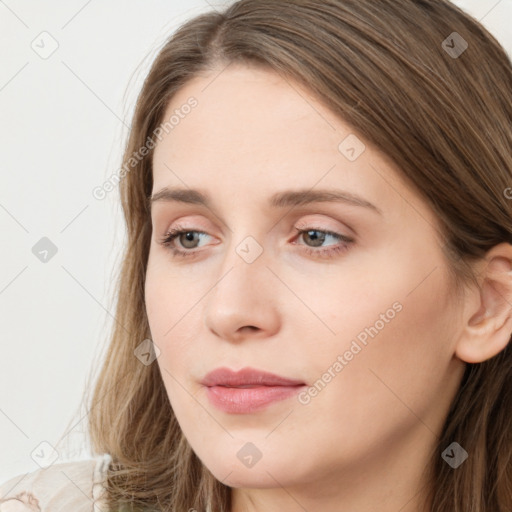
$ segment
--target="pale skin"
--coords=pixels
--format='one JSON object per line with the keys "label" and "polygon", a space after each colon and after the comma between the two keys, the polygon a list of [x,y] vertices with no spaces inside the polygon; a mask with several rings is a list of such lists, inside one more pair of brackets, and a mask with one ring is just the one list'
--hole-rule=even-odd
{"label": "pale skin", "polygon": [[[463,300],[455,301],[435,217],[425,202],[402,181],[392,163],[363,139],[367,149],[352,162],[337,147],[353,131],[302,88],[264,70],[230,64],[196,78],[182,88],[168,106],[166,119],[193,95],[199,104],[155,147],[153,195],[164,187],[200,190],[210,197],[211,206],[157,200],[152,206],[153,231],[145,287],[147,312],[153,340],[161,352],[157,360],[173,410],[193,450],[216,478],[232,488],[233,512],[317,511],[330,512],[419,512],[425,484],[422,473],[468,362],[482,362],[504,349],[512,332],[512,246],[504,243],[493,248],[477,268],[482,290],[468,285]],[[235,370],[248,366],[307,382],[311,387],[366,328],[371,326],[397,302],[403,308],[364,346],[307,405],[294,398],[274,403],[258,413],[237,415],[220,411],[209,402],[200,380],[208,372],[222,365]],[[289,190],[345,190],[375,205],[379,210],[341,202],[317,202],[301,206],[272,208],[266,205],[273,193]],[[177,225],[196,234],[188,240],[182,234],[171,245],[193,257],[178,257],[159,242]],[[263,454],[254,467],[245,467],[236,454],[249,441]],[[236,249],[251,236],[263,251],[251,264]],[[343,247],[344,241],[321,230],[330,231],[354,239],[341,251],[323,255],[305,252]],[[296,227],[325,238],[322,243],[296,231]],[[242,246],[254,252],[256,245]]]}

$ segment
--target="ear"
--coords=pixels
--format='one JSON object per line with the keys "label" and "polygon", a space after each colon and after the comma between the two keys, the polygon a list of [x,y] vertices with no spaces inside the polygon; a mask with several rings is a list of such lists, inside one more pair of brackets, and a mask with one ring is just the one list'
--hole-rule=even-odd
{"label": "ear", "polygon": [[479,363],[491,358],[503,350],[509,342],[512,334],[512,245],[505,243],[500,243],[492,248],[481,263],[481,270],[478,276],[479,287],[468,292],[465,298],[463,319],[464,321],[463,330],[457,343],[455,353],[462,360],[469,363]]}

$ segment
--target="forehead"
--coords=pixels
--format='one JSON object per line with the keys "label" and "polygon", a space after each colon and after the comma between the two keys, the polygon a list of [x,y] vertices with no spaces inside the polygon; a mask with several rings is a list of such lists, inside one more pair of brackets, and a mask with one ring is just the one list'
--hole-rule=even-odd
{"label": "forehead", "polygon": [[289,80],[282,78],[273,71],[233,64],[227,67],[196,77],[188,83],[172,98],[164,117],[168,119],[193,96],[197,101],[197,106],[175,128],[167,146],[178,152],[182,141],[194,139],[202,149],[211,149],[212,143],[216,147],[221,143],[220,149],[229,148],[247,152],[260,151],[263,144],[267,150],[306,146],[307,150],[321,150],[327,146],[336,148],[337,132],[341,127],[340,120],[335,127],[336,120],[333,115],[313,98],[310,93]]}
{"label": "forehead", "polygon": [[[277,190],[294,188],[341,188],[365,197],[385,210],[397,202],[404,208],[404,201],[411,193],[402,181],[387,158],[365,141],[356,136],[348,125],[336,116],[307,90],[272,71],[233,64],[195,77],[177,92],[166,109],[164,121],[177,114],[192,97],[198,102],[194,108],[179,116],[179,122],[157,143],[153,157],[154,191],[164,187],[186,187],[210,190],[216,194],[223,189],[226,199],[235,200],[233,193],[248,198],[256,193],[269,197]],[[351,161],[340,149],[347,140],[359,143],[360,156]]]}
{"label": "forehead", "polygon": [[169,119],[186,104],[190,98],[195,98],[197,105],[181,118],[169,133],[165,134],[155,148],[154,157],[156,172],[161,161],[200,166],[205,172],[222,171],[218,167],[233,167],[243,162],[243,170],[260,173],[272,163],[273,172],[292,163],[295,165],[301,154],[327,152],[332,163],[341,137],[351,131],[325,109],[314,102],[309,93],[271,71],[237,65],[231,65],[196,77],[179,90],[169,103],[164,116],[164,121]]}

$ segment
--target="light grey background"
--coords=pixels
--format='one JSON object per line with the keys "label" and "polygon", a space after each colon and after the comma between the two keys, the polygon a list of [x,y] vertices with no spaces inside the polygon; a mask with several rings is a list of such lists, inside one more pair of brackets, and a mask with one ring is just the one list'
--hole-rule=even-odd
{"label": "light grey background", "polygon": [[[84,445],[85,411],[77,412],[92,363],[101,358],[113,321],[111,272],[119,263],[124,231],[116,189],[103,200],[94,199],[91,191],[119,169],[122,146],[138,91],[156,51],[172,31],[186,19],[212,9],[205,0],[184,0],[108,1],[90,0],[56,1],[0,0],[1,63],[0,70],[0,135],[2,160],[0,178],[0,229],[2,234],[0,276],[0,328],[2,337],[0,367],[0,481],[40,468],[30,454],[48,452],[47,442],[54,446],[70,420],[75,426],[67,437],[69,452],[59,452],[60,460],[88,458],[89,453]],[[512,0],[461,0],[454,2],[481,21],[512,55]],[[57,247],[57,253],[43,264],[31,250],[45,236]],[[51,56],[44,58],[54,43],[59,46]],[[231,2],[209,2],[217,8]]]}

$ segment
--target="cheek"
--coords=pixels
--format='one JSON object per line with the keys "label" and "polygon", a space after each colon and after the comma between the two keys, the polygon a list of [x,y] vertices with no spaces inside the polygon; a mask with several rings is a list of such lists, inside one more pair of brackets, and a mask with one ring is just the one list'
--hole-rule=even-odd
{"label": "cheek", "polygon": [[401,361],[420,362],[421,369],[451,357],[454,346],[452,342],[456,326],[455,318],[456,310],[452,302],[448,269],[438,253],[433,253],[411,235],[407,244],[375,252],[371,260],[359,261],[360,267],[348,275],[344,283],[339,283],[338,288],[346,292],[332,292],[341,297],[342,308],[337,314],[333,305],[329,306],[337,331],[353,338],[358,336],[372,348],[371,354],[375,361],[396,368],[400,366]]}
{"label": "cheek", "polygon": [[[449,296],[447,276],[439,268],[416,288],[410,285],[412,279],[393,279],[393,284],[373,280],[373,289],[380,290],[371,298],[367,297],[372,293],[369,289],[361,289],[353,295],[351,301],[342,299],[347,309],[338,319],[336,330],[340,333],[331,347],[329,358],[323,353],[317,366],[317,373],[321,373],[335,361],[338,355],[347,355],[344,360],[351,359],[344,366],[324,403],[327,412],[327,405],[336,402],[340,410],[351,411],[352,420],[371,435],[374,428],[374,421],[378,419],[383,432],[389,427],[390,433],[399,423],[412,424],[418,421],[416,415],[423,418],[442,391],[453,355],[456,330],[455,311]],[[343,417],[337,415],[333,423],[343,421]]]}
{"label": "cheek", "polygon": [[159,347],[161,355],[157,360],[162,370],[162,375],[167,386],[174,386],[174,382],[169,373],[183,380],[189,370],[198,366],[197,362],[201,347],[197,345],[197,340],[204,339],[204,333],[201,333],[202,319],[198,317],[202,309],[201,299],[205,296],[210,286],[205,279],[198,279],[197,275],[186,275],[186,271],[175,270],[163,256],[159,255],[149,259],[145,284],[145,302],[148,321],[153,342]]}
{"label": "cheek", "polygon": [[171,333],[170,329],[176,330],[180,327],[179,322],[180,318],[184,318],[194,302],[194,296],[200,297],[200,284],[195,284],[191,277],[179,273],[168,261],[165,254],[158,250],[158,255],[150,251],[145,282],[145,302],[148,319],[152,333],[155,338],[169,337]]}
{"label": "cheek", "polygon": [[414,364],[412,372],[417,371],[419,379],[421,374],[435,370],[437,365],[444,361],[448,361],[453,355],[456,327],[456,311],[450,295],[448,276],[444,268],[437,266],[431,273],[425,272],[418,272],[415,279],[408,279],[403,282],[399,295],[399,300],[403,307],[402,311],[392,323],[386,341],[386,346],[396,360],[390,359],[393,367],[398,368],[402,361]]}

